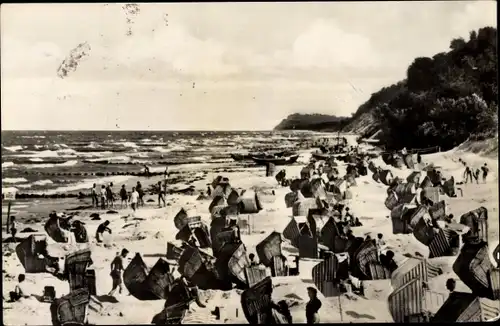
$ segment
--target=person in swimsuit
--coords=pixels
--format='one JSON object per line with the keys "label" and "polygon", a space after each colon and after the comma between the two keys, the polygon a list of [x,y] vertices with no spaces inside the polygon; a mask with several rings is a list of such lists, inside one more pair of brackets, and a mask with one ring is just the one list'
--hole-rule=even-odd
{"label": "person in swimsuit", "polygon": [[123,248],[121,254],[116,256],[112,262],[110,266],[111,270],[110,276],[112,277],[112,289],[108,295],[113,297],[117,289],[119,290],[119,294],[122,294],[123,288],[123,279],[124,263],[123,261],[126,257],[129,252],[126,248]]}
{"label": "person in swimsuit", "polygon": [[160,181],[158,181],[158,190],[157,188],[158,194],[158,206],[161,207],[161,202],[163,202],[163,206],[165,207],[166,205],[164,189],[163,191],[162,186],[162,182]]}

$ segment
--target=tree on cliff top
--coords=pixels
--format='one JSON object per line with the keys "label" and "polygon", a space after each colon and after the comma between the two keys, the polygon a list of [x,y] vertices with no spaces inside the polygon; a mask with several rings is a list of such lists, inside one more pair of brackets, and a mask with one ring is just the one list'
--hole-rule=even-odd
{"label": "tree on cliff top", "polygon": [[373,94],[367,102],[360,106],[354,117],[366,112],[373,111],[375,119],[383,131],[383,140],[388,148],[420,148],[438,146],[447,149],[457,145],[472,135],[492,133],[497,128],[497,97],[498,97],[496,28],[486,27],[470,32],[468,42],[461,38],[450,41],[450,52],[437,54],[431,58],[425,57],[416,58],[407,70],[407,76],[405,80],[384,88]]}

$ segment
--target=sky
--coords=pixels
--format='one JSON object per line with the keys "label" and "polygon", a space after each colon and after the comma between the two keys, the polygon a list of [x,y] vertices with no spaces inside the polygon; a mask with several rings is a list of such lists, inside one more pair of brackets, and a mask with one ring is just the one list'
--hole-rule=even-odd
{"label": "sky", "polygon": [[[414,58],[448,51],[451,39],[459,37],[468,38],[469,32],[485,26],[496,26],[496,2],[486,0],[482,1],[374,2],[210,3],[185,3],[139,4],[139,12],[134,15],[118,4],[2,4],[1,9],[1,130],[269,130],[291,113],[320,113],[348,117],[376,91],[405,78],[406,70]],[[76,69],[62,79],[56,74],[60,65],[75,47],[85,42],[89,50]]]}

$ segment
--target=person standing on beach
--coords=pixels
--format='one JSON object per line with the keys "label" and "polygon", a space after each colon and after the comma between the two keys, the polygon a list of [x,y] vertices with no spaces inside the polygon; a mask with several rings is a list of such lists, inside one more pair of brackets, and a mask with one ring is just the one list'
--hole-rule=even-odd
{"label": "person standing on beach", "polygon": [[168,169],[168,165],[165,169],[164,174],[164,192],[166,198],[167,190],[167,183],[169,174]]}
{"label": "person standing on beach", "polygon": [[110,183],[106,188],[106,195],[108,207],[114,207],[114,194],[112,190],[113,184],[114,183]]}
{"label": "person standing on beach", "polygon": [[138,192],[137,192],[135,187],[133,187],[132,190],[132,192],[129,198],[129,202],[131,203],[131,207],[134,213],[135,213],[137,204],[138,204],[139,196]]}
{"label": "person standing on beach", "polygon": [[95,235],[97,243],[102,243],[103,241],[103,233],[105,232],[109,232],[107,233],[112,234],[112,232],[110,228],[109,229],[110,222],[111,221],[107,220],[106,221],[99,225],[96,231],[96,235]]}
{"label": "person standing on beach", "polygon": [[112,289],[108,295],[113,297],[117,289],[119,290],[119,294],[122,294],[123,288],[123,279],[124,263],[123,261],[126,257],[129,252],[125,247],[120,254],[122,255],[117,255],[112,262],[110,266],[111,270],[110,276],[112,277]]}
{"label": "person standing on beach", "polygon": [[306,306],[306,316],[307,324],[319,324],[320,322],[319,315],[318,313],[322,305],[321,301],[317,298],[317,289],[308,286],[307,291],[310,299]]}
{"label": "person standing on beach", "polygon": [[125,185],[122,185],[122,187],[120,191],[121,204],[121,208],[123,208],[127,206],[128,194],[126,190]]}
{"label": "person standing on beach", "polygon": [[99,202],[97,190],[97,186],[94,182],[93,187],[91,190],[92,201],[92,205],[93,207],[97,207],[99,206]]}
{"label": "person standing on beach", "polygon": [[11,216],[10,219],[10,232],[13,240],[15,243],[15,237],[17,233],[17,225],[16,221],[15,216]]}
{"label": "person standing on beach", "polygon": [[136,190],[139,196],[137,204],[137,209],[140,206],[144,206],[143,198],[144,194],[141,183],[138,181],[136,186]]}
{"label": "person standing on beach", "polygon": [[482,179],[483,177],[483,183],[486,183],[486,180],[489,170],[487,166],[487,163],[483,163],[485,164],[481,167],[481,169],[483,172]]}
{"label": "person standing on beach", "polygon": [[158,183],[158,190],[157,188],[158,194],[158,205],[161,209],[161,200],[163,203],[164,207],[166,206],[164,190],[163,192],[162,182],[160,180]]}
{"label": "person standing on beach", "polygon": [[149,168],[145,163],[144,166],[144,172],[147,178],[148,177],[149,179],[150,175],[150,171]]}
{"label": "person standing on beach", "polygon": [[381,233],[379,233],[377,234],[376,245],[378,252],[379,256],[380,254],[385,247],[386,244],[384,240],[383,239],[383,234]]}
{"label": "person standing on beach", "polygon": [[107,194],[105,185],[103,185],[102,184],[100,193],[101,201],[101,209],[105,209],[106,207],[106,196]]}
{"label": "person standing on beach", "polygon": [[474,170],[473,172],[473,176],[476,182],[477,185],[479,182],[480,171],[479,168],[476,168],[475,172]]}
{"label": "person standing on beach", "polygon": [[471,168],[467,165],[465,169],[464,176],[465,174],[465,183],[468,183],[469,178],[471,183],[473,182],[473,177]]}

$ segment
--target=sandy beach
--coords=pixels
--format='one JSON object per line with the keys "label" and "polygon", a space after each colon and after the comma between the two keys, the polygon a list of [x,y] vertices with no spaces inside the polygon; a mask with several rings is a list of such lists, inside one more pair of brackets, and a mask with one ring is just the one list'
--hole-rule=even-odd
{"label": "sandy beach", "polygon": [[[173,217],[182,208],[195,210],[207,224],[211,218],[208,210],[209,200],[196,200],[200,191],[206,190],[206,185],[219,175],[228,177],[232,187],[242,189],[253,189],[261,195],[264,209],[251,217],[253,229],[251,234],[242,234],[242,239],[249,253],[254,251],[257,244],[273,231],[282,232],[290,219],[292,209],[286,208],[284,197],[290,188],[278,186],[274,177],[265,177],[265,167],[242,167],[235,163],[232,168],[226,168],[224,172],[207,169],[203,171],[178,171],[187,179],[199,179],[188,183],[196,188],[196,195],[174,194],[167,196],[167,207],[158,208],[155,195],[145,196],[146,206],[140,208],[133,216],[131,209],[117,209],[117,214],[108,214],[104,211],[89,209],[78,210],[78,219],[85,222],[91,241],[92,258],[96,272],[97,296],[92,298],[89,308],[89,324],[149,324],[154,315],[162,311],[164,300],[140,301],[126,294],[117,297],[117,302],[105,296],[111,288],[110,262],[123,247],[130,251],[129,259],[139,252],[151,268],[159,257],[165,257],[167,241],[173,241],[178,230],[174,226]],[[498,163],[496,159],[456,149],[446,152],[423,155],[423,160],[441,167],[445,176],[454,176],[457,181],[462,180],[463,168],[458,161],[460,157],[472,166],[481,166],[486,162],[490,167],[491,172],[486,183],[460,185],[464,195],[456,198],[446,198],[447,212],[459,216],[481,206],[487,207],[489,216],[489,239],[498,239]],[[356,187],[351,188],[353,195],[350,208],[364,225],[353,229],[355,236],[383,233],[387,244],[396,253],[395,262],[401,261],[405,254],[428,256],[428,248],[416,240],[413,235],[393,235],[389,211],[384,205],[386,194],[385,186],[374,182],[369,171],[367,176],[358,177]],[[387,304],[387,298],[391,291],[389,283],[382,281],[366,281],[365,297],[349,294],[334,298],[325,298],[319,293],[323,305],[319,313],[321,322],[393,322]],[[192,304],[183,323],[247,323],[242,311],[240,301],[241,291],[235,289],[227,292],[212,290],[200,291],[202,300],[207,303],[205,309]],[[299,276],[273,278],[273,300],[287,299],[291,304],[291,310],[294,322],[305,323],[305,305],[308,301],[306,287],[313,285],[311,269],[321,260],[301,259]],[[36,297],[13,303],[4,303],[4,325],[30,325],[51,324],[49,304],[40,302]],[[26,203],[24,218],[20,220],[19,230],[30,227],[44,234],[41,216],[46,215],[52,210],[61,211],[74,207],[91,205],[90,199],[42,200],[35,203]],[[3,243],[3,295],[5,299],[15,286],[17,275],[25,272],[14,251],[15,244]],[[57,280],[52,274],[26,274],[27,285],[32,293],[41,296],[45,285],[54,285],[58,297],[69,292],[69,283]],[[471,292],[454,273],[451,267],[456,257],[439,257],[431,260],[445,272],[430,283],[433,291],[446,293],[445,280],[451,277],[457,279],[457,291]],[[283,167],[288,177],[298,177],[301,169],[309,160],[311,152],[303,151],[297,164]],[[111,221],[112,235],[105,235],[104,245],[96,244],[93,236],[98,225],[105,220]],[[57,253],[62,256],[77,249],[66,244],[59,244],[48,238],[51,253]],[[411,170],[388,167],[378,158],[373,161],[378,166],[390,168],[396,176],[407,177]],[[217,321],[211,313],[217,307],[224,307],[224,320]],[[158,182],[159,178],[139,178],[144,187]],[[285,243],[283,249],[285,256],[297,253],[297,249]],[[90,215],[96,212],[100,214],[101,221],[91,221]],[[129,188],[139,179],[130,177],[126,183]],[[341,175],[345,174],[345,167],[341,162],[338,169]],[[180,183],[169,186],[183,188],[188,184]],[[31,233],[20,233],[21,238]],[[7,236],[3,228],[3,240]]]}

